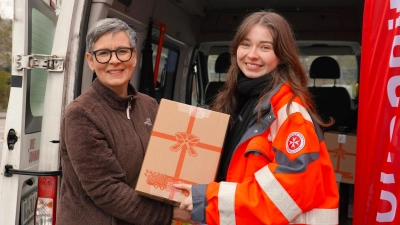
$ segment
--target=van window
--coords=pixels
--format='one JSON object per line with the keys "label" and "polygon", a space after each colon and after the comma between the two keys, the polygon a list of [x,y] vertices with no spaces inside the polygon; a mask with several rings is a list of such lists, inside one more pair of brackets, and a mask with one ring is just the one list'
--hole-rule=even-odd
{"label": "van window", "polygon": [[[39,132],[41,128],[44,101],[48,72],[42,69],[33,69],[27,71],[27,90],[26,94],[25,131],[26,134],[30,133]],[[30,18],[28,31],[29,39],[28,44],[29,54],[37,54],[50,55],[52,48],[55,30],[55,13],[44,14],[44,13],[35,8],[34,1],[29,1],[30,4],[29,17]]]}
{"label": "van window", "polygon": [[[158,71],[156,87],[155,93],[155,97],[158,102],[163,98],[172,99],[174,85],[178,62],[179,56],[179,51],[164,45],[162,48],[161,53],[160,61]],[[155,67],[157,53],[158,45],[153,43],[152,45],[153,55],[153,71]]]}
{"label": "van window", "polygon": [[197,66],[194,66],[193,74],[190,76],[191,82],[191,95],[190,104],[194,106],[198,106],[201,105],[201,86],[201,82],[198,75]]}
{"label": "van window", "polygon": [[[340,78],[335,81],[333,79],[315,79],[315,86],[333,86],[336,81],[336,86],[341,86],[345,87],[348,91],[352,99],[355,99],[355,86],[357,82],[358,67],[357,60],[355,55],[330,55],[330,57],[336,59],[339,64],[340,68],[341,74]],[[216,81],[226,81],[226,73],[215,73],[215,63],[218,55],[210,55],[208,58],[208,76],[209,82]],[[309,74],[310,66],[314,59],[320,56],[307,56],[301,55],[300,59],[304,67],[307,70],[307,74]],[[309,83],[308,86],[314,86],[314,79],[309,79]]]}

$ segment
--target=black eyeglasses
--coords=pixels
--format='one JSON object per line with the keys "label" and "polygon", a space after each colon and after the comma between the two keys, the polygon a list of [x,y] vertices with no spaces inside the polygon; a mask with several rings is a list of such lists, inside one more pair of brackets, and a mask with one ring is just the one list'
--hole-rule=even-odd
{"label": "black eyeglasses", "polygon": [[108,63],[111,59],[112,55],[112,52],[115,52],[116,56],[119,61],[124,62],[129,61],[132,57],[132,55],[134,48],[130,48],[124,47],[123,48],[119,48],[115,50],[103,49],[92,51],[91,54],[93,54],[98,62],[102,64]]}

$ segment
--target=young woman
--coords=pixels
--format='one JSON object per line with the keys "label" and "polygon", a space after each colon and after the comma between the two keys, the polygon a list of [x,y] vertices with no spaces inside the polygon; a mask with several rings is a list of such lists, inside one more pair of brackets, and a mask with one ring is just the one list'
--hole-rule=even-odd
{"label": "young woman", "polygon": [[268,224],[272,225],[287,224],[338,224],[338,191],[333,169],[323,138],[320,126],[328,126],[318,116],[307,88],[307,76],[299,59],[297,48],[291,28],[285,19],[276,13],[263,11],[250,14],[240,25],[230,47],[231,63],[227,76],[226,84],[213,103],[213,110],[230,114],[233,119],[225,143],[216,182],[205,185],[196,185],[176,184],[175,187],[191,191],[191,195],[182,202],[180,208],[190,211],[193,221],[211,224]]}
{"label": "young woman", "polygon": [[69,225],[73,224],[98,225],[158,224],[170,225],[173,219],[178,219],[184,221],[191,221],[188,212],[164,203],[140,196],[134,191],[152,128],[152,124],[145,121],[154,121],[158,106],[156,101],[149,96],[139,93],[129,82],[137,62],[136,55],[136,32],[123,21],[113,18],[108,18],[96,22],[88,32],[86,40],[87,52],[86,56],[89,66],[97,76],[90,88],[70,104],[64,113],[61,127],[60,138],[63,178],[61,186],[57,220],[57,225]]}

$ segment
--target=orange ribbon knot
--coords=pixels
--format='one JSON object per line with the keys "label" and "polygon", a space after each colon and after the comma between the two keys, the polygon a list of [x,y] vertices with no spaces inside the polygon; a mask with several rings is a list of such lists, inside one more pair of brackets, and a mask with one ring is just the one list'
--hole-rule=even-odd
{"label": "orange ribbon knot", "polygon": [[196,136],[192,134],[189,134],[185,132],[179,132],[175,134],[176,142],[176,144],[170,147],[170,150],[176,152],[181,150],[183,151],[187,151],[190,156],[196,157],[198,154],[194,148],[195,147],[198,142],[199,144],[200,139]]}

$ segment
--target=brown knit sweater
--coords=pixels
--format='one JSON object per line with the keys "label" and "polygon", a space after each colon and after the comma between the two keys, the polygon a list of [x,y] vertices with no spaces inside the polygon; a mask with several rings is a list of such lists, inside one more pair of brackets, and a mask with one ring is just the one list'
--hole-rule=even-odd
{"label": "brown knit sweater", "polygon": [[[138,195],[134,189],[136,184],[157,111],[157,102],[148,96],[137,92],[130,84],[128,90],[129,96],[123,99],[96,79],[87,91],[69,104],[63,115],[60,136],[60,144],[61,162],[63,174],[61,184],[60,197],[57,212],[57,225],[64,225],[126,225],[130,224],[143,225],[156,225],[171,224],[172,218],[172,206],[147,198]],[[127,111],[128,101],[131,101],[130,119],[127,118]]]}

